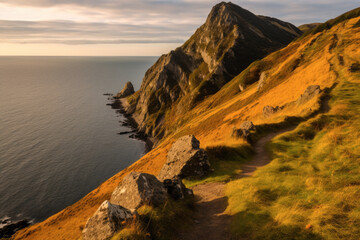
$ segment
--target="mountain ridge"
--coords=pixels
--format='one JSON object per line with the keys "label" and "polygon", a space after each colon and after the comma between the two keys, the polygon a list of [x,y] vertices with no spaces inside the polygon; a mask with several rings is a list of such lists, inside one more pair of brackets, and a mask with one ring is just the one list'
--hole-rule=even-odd
{"label": "mountain ridge", "polygon": [[179,114],[187,111],[192,108],[206,97],[215,93],[225,84],[238,74],[252,62],[265,56],[271,52],[286,45],[302,33],[294,25],[270,17],[258,16],[232,3],[222,2],[213,7],[204,24],[196,30],[194,34],[185,43],[168,54],[162,55],[159,59],[146,73],[139,91],[129,99],[130,106],[127,110],[139,124],[139,130],[159,141],[167,132],[161,125],[166,120],[166,114],[170,107],[176,108]]}

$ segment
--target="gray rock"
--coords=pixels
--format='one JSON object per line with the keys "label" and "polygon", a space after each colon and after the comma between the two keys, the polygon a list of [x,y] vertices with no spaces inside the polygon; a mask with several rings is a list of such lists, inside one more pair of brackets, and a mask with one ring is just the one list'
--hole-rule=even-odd
{"label": "gray rock", "polygon": [[255,131],[256,129],[254,123],[250,121],[244,121],[240,126],[240,128],[238,129],[234,128],[232,133],[232,137],[238,138],[242,138],[241,137],[248,141],[250,140],[251,131]]}
{"label": "gray rock", "polygon": [[263,109],[263,115],[266,119],[267,118],[276,113],[280,110],[282,109],[278,106],[274,107],[268,105],[269,106],[265,106]]}
{"label": "gray rock", "polygon": [[266,83],[267,75],[267,73],[266,72],[262,72],[260,76],[258,85],[257,90],[258,91],[263,88]]}
{"label": "gray rock", "polygon": [[113,204],[117,204],[125,207],[131,210],[135,210],[145,204],[156,206],[163,204],[167,198],[166,190],[163,185],[154,175],[144,173],[132,172],[128,174],[113,192],[110,200]]}
{"label": "gray rock", "polygon": [[122,91],[116,94],[115,97],[116,98],[124,98],[129,96],[133,94],[134,93],[134,89],[133,86],[131,82],[127,82],[125,86],[122,90]]}
{"label": "gray rock", "polygon": [[320,94],[321,90],[319,85],[310,85],[312,86],[308,86],[308,87],[302,95],[297,99],[296,103],[299,105],[305,103],[310,100],[317,95]]}
{"label": "gray rock", "polygon": [[166,179],[163,181],[164,185],[164,186],[167,190],[168,194],[174,199],[176,200],[183,199],[189,196],[193,196],[193,193],[191,189],[187,189],[180,178],[178,177],[176,177],[172,179]]}
{"label": "gray rock", "polygon": [[97,210],[93,216],[89,218],[82,232],[82,240],[107,240],[123,227],[125,223],[133,218],[133,214],[127,209],[121,206],[112,204],[108,201],[104,201]]}
{"label": "gray rock", "polygon": [[243,129],[241,130],[247,131],[256,130],[255,128],[255,124],[254,126],[253,122],[249,121],[245,121],[240,125],[240,129]]}
{"label": "gray rock", "polygon": [[173,144],[167,156],[167,160],[160,172],[158,176],[160,180],[168,179],[172,179],[175,177],[185,178],[190,177],[200,177],[205,175],[210,169],[210,164],[206,152],[200,148],[200,142],[192,135],[188,135],[180,138]]}

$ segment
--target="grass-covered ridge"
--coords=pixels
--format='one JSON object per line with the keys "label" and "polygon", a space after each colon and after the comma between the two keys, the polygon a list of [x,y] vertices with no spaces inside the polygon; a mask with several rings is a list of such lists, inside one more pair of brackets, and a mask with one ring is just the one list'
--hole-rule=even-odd
{"label": "grass-covered ridge", "polygon": [[[329,59],[332,65],[332,69],[337,73],[337,80],[338,84],[331,93],[329,112],[320,115],[300,125],[293,131],[278,137],[267,146],[274,160],[269,165],[257,171],[255,177],[234,181],[228,184],[227,193],[229,200],[228,211],[235,217],[232,227],[233,235],[248,239],[360,239],[360,233],[359,227],[360,221],[360,167],[359,163],[360,155],[360,116],[360,73],[350,73],[339,56],[342,56],[348,64],[360,60],[355,46],[342,45],[337,48],[335,56]],[[352,34],[359,36],[359,32],[348,32],[349,35],[342,35],[344,44]]]}
{"label": "grass-covered ridge", "polygon": [[360,7],[355,9],[354,9],[343,14],[333,19],[329,20],[322,24],[321,24],[312,30],[305,33],[305,35],[311,34],[315,34],[331,28],[340,23],[350,19],[359,17],[360,15]]}

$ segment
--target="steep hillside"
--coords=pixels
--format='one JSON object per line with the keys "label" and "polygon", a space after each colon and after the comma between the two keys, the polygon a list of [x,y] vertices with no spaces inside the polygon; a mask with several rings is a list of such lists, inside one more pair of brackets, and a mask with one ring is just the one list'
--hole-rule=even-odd
{"label": "steep hillside", "polygon": [[146,73],[139,91],[129,99],[130,105],[128,112],[132,114],[140,125],[140,130],[151,136],[161,138],[167,133],[163,126],[164,121],[168,121],[166,114],[170,107],[177,109],[178,116],[192,108],[207,96],[215,93],[225,84],[244,69],[252,62],[265,56],[271,52],[285,46],[302,33],[296,27],[288,23],[270,17],[258,16],[234,4],[222,2],[212,9],[206,21],[184,45],[169,53],[160,57],[159,59]]}
{"label": "steep hillside", "polygon": [[[167,137],[154,149],[130,167],[114,176],[78,202],[46,220],[18,233],[14,239],[78,239],[86,221],[104,200],[109,199],[112,191],[129,171],[139,171],[158,174],[166,159],[166,155],[172,143],[178,138],[186,134],[194,134],[209,153],[211,163],[215,171],[205,178],[186,182],[187,186],[193,186],[209,182],[226,182],[226,197],[228,205],[225,213],[232,216],[231,233],[237,239],[359,239],[360,207],[359,199],[360,195],[359,177],[360,141],[359,95],[360,73],[360,16],[355,14],[350,18],[346,18],[321,31],[310,33],[262,59],[253,63],[214,94],[201,101],[193,108],[179,116],[175,107],[166,112],[172,122],[164,121],[164,126],[168,131]],[[256,132],[252,137],[253,142],[266,134],[289,126],[298,126],[293,130],[277,138],[267,146],[273,159],[270,164],[256,171],[252,177],[237,179],[242,170],[242,164],[252,158],[249,150],[253,147],[244,140],[233,136],[233,130],[238,128],[244,120],[251,120],[256,126]],[[319,85],[322,92],[307,100],[305,91],[312,85]],[[269,105],[275,109],[272,115],[264,114],[263,110]],[[157,214],[171,214],[160,209]],[[151,232],[148,225],[141,230]]]}

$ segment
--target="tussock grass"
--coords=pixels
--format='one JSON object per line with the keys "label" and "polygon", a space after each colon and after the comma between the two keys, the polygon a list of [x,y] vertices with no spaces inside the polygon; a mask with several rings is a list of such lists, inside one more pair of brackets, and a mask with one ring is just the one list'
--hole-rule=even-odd
{"label": "tussock grass", "polygon": [[193,199],[189,198],[184,200],[178,201],[168,200],[164,206],[160,207],[154,207],[145,205],[138,209],[138,218],[137,218],[125,228],[114,235],[111,240],[138,240],[157,239],[161,240],[174,239],[186,228],[192,223],[192,219]]}

